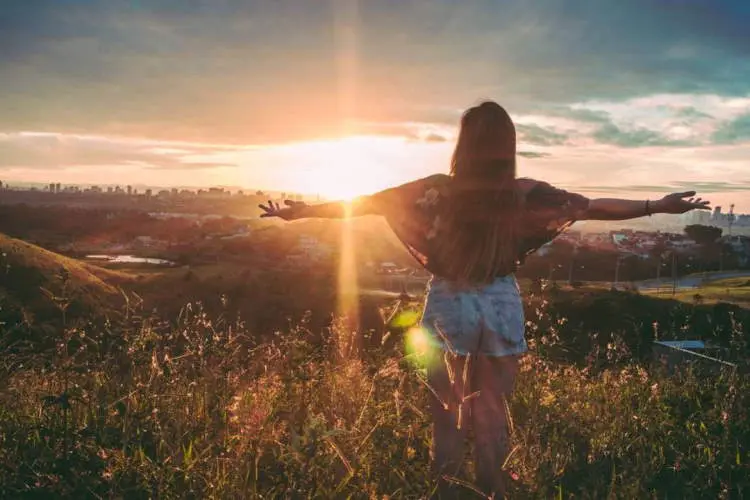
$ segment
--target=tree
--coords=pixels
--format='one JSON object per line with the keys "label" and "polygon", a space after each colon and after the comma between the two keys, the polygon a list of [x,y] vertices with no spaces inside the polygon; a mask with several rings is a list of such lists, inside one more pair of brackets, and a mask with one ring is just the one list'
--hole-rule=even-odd
{"label": "tree", "polygon": [[708,266],[713,267],[718,261],[718,268],[724,267],[722,261],[723,253],[719,239],[722,234],[722,229],[717,227],[695,224],[686,226],[684,230],[686,235],[698,243],[701,247],[701,265],[705,270]]}
{"label": "tree", "polygon": [[698,224],[685,226],[684,230],[686,235],[697,243],[703,245],[712,244],[722,236],[722,229],[717,227]]}
{"label": "tree", "polygon": [[660,239],[649,252],[651,258],[656,261],[656,277],[658,281],[661,275],[661,269],[663,261],[663,258],[667,256],[668,248],[665,242]]}

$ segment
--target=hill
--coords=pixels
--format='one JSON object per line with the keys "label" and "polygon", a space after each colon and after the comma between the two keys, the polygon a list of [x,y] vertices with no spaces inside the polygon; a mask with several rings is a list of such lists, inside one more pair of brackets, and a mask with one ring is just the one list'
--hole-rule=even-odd
{"label": "hill", "polygon": [[11,324],[26,323],[44,323],[61,319],[61,307],[67,303],[66,312],[68,318],[82,317],[107,310],[120,295],[118,285],[133,281],[133,277],[127,273],[105,269],[54,253],[32,244],[0,234],[0,321]]}

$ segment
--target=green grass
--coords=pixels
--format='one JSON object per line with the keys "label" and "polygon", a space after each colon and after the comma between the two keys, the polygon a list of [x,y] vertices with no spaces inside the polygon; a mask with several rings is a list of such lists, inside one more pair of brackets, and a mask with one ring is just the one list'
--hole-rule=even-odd
{"label": "green grass", "polygon": [[[43,357],[4,353],[0,386],[0,498],[424,498],[435,485],[428,469],[430,436],[426,389],[419,379],[420,357],[406,357],[402,343],[356,351],[349,333],[336,328],[322,335],[300,325],[259,343],[241,322],[208,317],[198,304],[187,305],[175,326],[142,316],[140,311],[126,311],[125,319],[105,331],[70,328],[60,333],[58,350]],[[554,363],[534,354],[525,358],[511,405],[514,425],[513,448],[507,467],[515,479],[511,485],[511,498],[739,498],[750,493],[750,421],[750,385],[745,377],[729,372],[708,378],[686,373],[670,377],[630,363],[596,371]],[[465,498],[474,498],[470,488],[458,485]],[[607,354],[617,357],[618,345],[612,343]]]}
{"label": "green grass", "polygon": [[127,272],[105,269],[49,251],[35,245],[0,234],[0,321],[15,321],[22,317],[24,323],[39,323],[60,318],[60,314],[52,305],[64,288],[68,305],[66,312],[73,316],[89,316],[118,307],[122,302],[120,287],[129,285],[135,281],[135,277]]}
{"label": "green grass", "polygon": [[55,281],[60,270],[64,268],[68,271],[71,280],[76,286],[97,288],[105,293],[118,293],[111,283],[127,282],[133,279],[132,275],[126,272],[107,269],[58,254],[29,243],[0,234],[0,254],[2,258],[1,263],[3,267],[11,266],[35,269],[49,281]]}
{"label": "green grass", "polygon": [[[420,379],[423,361],[406,349],[395,330],[382,343],[362,334],[363,348],[356,348],[352,333],[339,326],[320,332],[303,323],[260,338],[239,319],[208,315],[199,303],[190,303],[175,317],[159,318],[133,305],[103,323],[68,322],[45,330],[45,349],[18,348],[18,331],[0,323],[0,498],[425,498],[436,485],[429,469],[430,422],[426,387]],[[514,426],[512,452],[506,466],[512,477],[510,498],[740,498],[750,495],[750,383],[746,376],[731,371],[705,376],[687,371],[671,376],[636,362],[625,342],[652,323],[656,309],[646,309],[648,297],[588,290],[561,291],[562,297],[586,302],[566,309],[571,319],[560,316],[560,305],[542,296],[531,299],[527,330],[532,353],[524,359],[511,406]],[[8,274],[5,290],[21,301],[27,291],[59,312],[70,294],[95,301],[120,294],[118,286],[150,289],[156,298],[172,296],[189,285],[206,289],[208,282],[243,280],[239,268],[228,264],[196,267],[189,282],[183,269],[143,271],[139,281],[130,273],[102,269],[0,236]],[[565,352],[573,336],[591,340],[592,355],[575,365],[550,360],[555,351]],[[706,292],[745,291],[742,279],[709,283]],[[746,344],[742,325],[731,320],[728,334],[738,346]],[[463,498],[475,498],[469,483],[457,486]],[[27,290],[19,289],[19,276],[33,279]],[[54,301],[38,292],[39,285],[54,291]],[[603,316],[634,316],[616,324]],[[60,269],[66,269],[67,285],[61,288]],[[680,332],[685,324],[675,320],[672,328]],[[581,313],[589,322],[573,322]],[[474,466],[467,452],[466,470]]]}
{"label": "green grass", "polygon": [[[697,288],[689,290],[677,290],[674,296],[675,299],[680,300],[684,302],[695,303],[713,304],[723,302],[735,304],[745,308],[750,308],[750,278],[745,277],[743,278],[735,278],[707,281]],[[649,290],[640,292],[651,296],[672,297],[672,290],[668,285],[659,290]]]}

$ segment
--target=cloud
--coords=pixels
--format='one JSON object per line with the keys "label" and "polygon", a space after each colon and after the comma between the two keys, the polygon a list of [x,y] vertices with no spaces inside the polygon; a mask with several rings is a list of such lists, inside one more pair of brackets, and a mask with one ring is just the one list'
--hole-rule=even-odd
{"label": "cloud", "polygon": [[741,183],[741,182],[734,183],[718,181],[700,181],[684,182],[678,181],[673,183],[680,189],[694,190],[698,192],[735,192],[750,191],[750,182]]}
{"label": "cloud", "polygon": [[447,142],[448,139],[444,136],[439,134],[433,133],[429,133],[422,139],[426,142]]}
{"label": "cloud", "polygon": [[750,183],[745,183],[739,182],[735,183],[716,181],[718,182],[696,181],[675,181],[675,182],[656,185],[640,184],[604,185],[588,185],[577,189],[582,192],[617,193],[635,193],[639,192],[648,193],[661,192],[665,193],[689,191],[696,191],[700,197],[703,193],[729,193],[750,191]]}
{"label": "cloud", "polygon": [[749,114],[742,115],[731,121],[720,124],[713,134],[712,139],[715,143],[722,144],[731,144],[750,141],[750,112]]}
{"label": "cloud", "polygon": [[546,146],[561,145],[565,143],[568,139],[567,135],[533,124],[518,124],[517,122],[516,127],[522,141],[532,144]]}
{"label": "cloud", "polygon": [[608,123],[610,120],[610,114],[605,111],[584,108],[582,107],[570,107],[566,106],[562,107],[556,106],[548,109],[544,110],[545,114],[552,116],[558,116],[585,123]]}
{"label": "cloud", "polygon": [[610,144],[626,148],[662,146],[688,146],[690,142],[670,139],[659,133],[645,128],[633,128],[624,130],[612,123],[608,123],[597,129],[593,134],[593,138],[599,142],[605,144]]}
{"label": "cloud", "polygon": [[676,111],[677,116],[683,117],[687,119],[696,120],[709,119],[713,119],[713,116],[705,112],[699,110],[692,106],[685,106],[687,107],[680,108]]}
{"label": "cloud", "polygon": [[517,154],[522,157],[532,159],[536,159],[543,158],[551,156],[551,154],[549,153],[540,152],[526,151],[519,151]]}
{"label": "cloud", "polygon": [[0,134],[0,168],[47,169],[62,169],[76,167],[92,168],[97,167],[127,167],[138,166],[150,169],[209,169],[227,166],[227,164],[201,161],[201,156],[226,150],[227,147],[196,144],[174,143],[64,134],[38,133],[20,133],[18,134]]}
{"label": "cloud", "polygon": [[457,127],[438,122],[379,122],[353,121],[347,125],[346,131],[348,136],[366,135],[389,136],[404,138],[410,141],[433,143],[437,143],[448,142],[456,133]]}
{"label": "cloud", "polygon": [[[671,147],[707,145],[723,122],[732,122],[750,112],[750,97],[730,97],[713,94],[653,94],[620,101],[592,100],[572,105],[573,110],[599,114],[598,123],[591,121],[584,114],[578,131],[591,136],[599,142],[624,147],[658,146]],[[731,131],[722,129],[718,134],[718,139],[730,140]]]}
{"label": "cloud", "polygon": [[286,2],[267,0],[225,0],[210,5],[204,1],[180,2],[174,0],[86,2],[81,1],[27,0],[4,7],[0,22],[0,79],[2,83],[0,130],[37,130],[235,143],[265,143],[338,136],[349,120],[441,122],[455,126],[462,110],[482,97],[497,98],[514,113],[596,99],[619,101],[656,93],[747,95],[750,89],[750,35],[746,28],[750,14],[739,0],[708,7],[702,2],[604,2],[547,0],[494,2],[358,2],[357,9],[333,1],[329,10],[305,1],[291,9]]}

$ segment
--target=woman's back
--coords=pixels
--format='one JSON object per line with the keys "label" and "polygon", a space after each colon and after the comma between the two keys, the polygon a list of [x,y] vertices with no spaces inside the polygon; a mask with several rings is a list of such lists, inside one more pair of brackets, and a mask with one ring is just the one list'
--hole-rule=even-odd
{"label": "woman's back", "polygon": [[[373,199],[396,234],[419,262],[434,275],[450,280],[478,284],[491,282],[494,278],[513,273],[528,255],[551,240],[576,220],[576,216],[587,208],[589,201],[586,197],[556,188],[547,183],[528,178],[517,178],[511,187],[521,197],[521,201],[512,211],[502,210],[502,199],[498,203],[501,209],[496,212],[476,210],[465,210],[459,214],[460,219],[450,224],[445,223],[456,209],[455,201],[490,196],[509,196],[507,187],[495,188],[487,183],[469,183],[448,175],[437,174],[379,193]],[[498,244],[486,240],[485,228],[497,224],[512,224],[518,227],[517,238],[512,249],[512,262],[493,267],[494,262],[479,262],[477,266],[479,279],[468,279],[458,271],[469,254],[477,249],[470,246]]]}

